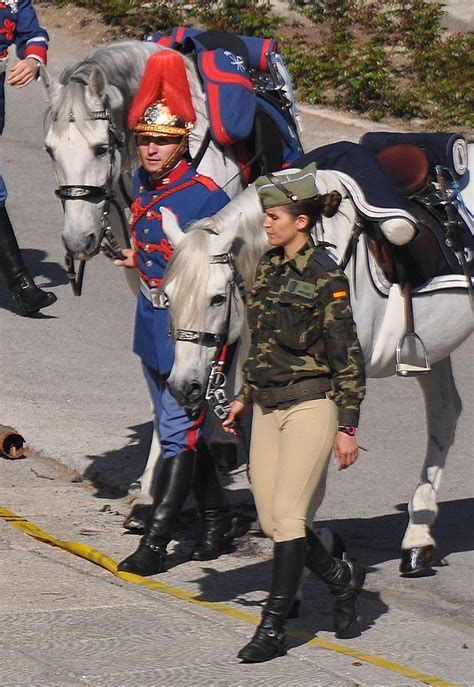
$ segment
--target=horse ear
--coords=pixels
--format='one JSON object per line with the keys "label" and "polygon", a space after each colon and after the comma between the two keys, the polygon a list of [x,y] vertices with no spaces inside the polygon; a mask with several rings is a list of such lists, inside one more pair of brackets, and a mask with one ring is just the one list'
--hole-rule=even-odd
{"label": "horse ear", "polygon": [[175,247],[179,245],[185,234],[180,227],[176,215],[166,207],[160,206],[159,210],[162,216],[162,227],[171,244]]}
{"label": "horse ear", "polygon": [[40,72],[39,72],[44,89],[48,100],[50,104],[51,104],[55,96],[59,91],[62,87],[59,81],[58,81],[52,77],[44,66],[40,64]]}
{"label": "horse ear", "polygon": [[213,245],[213,251],[217,251],[218,253],[222,253],[229,252],[238,232],[242,214],[243,213],[239,213],[237,220],[233,222],[225,229],[215,237],[212,237]]}
{"label": "horse ear", "polygon": [[99,65],[95,65],[92,70],[90,75],[88,84],[87,89],[91,96],[95,97],[102,101],[103,101],[105,97],[108,84],[107,77],[103,69]]}

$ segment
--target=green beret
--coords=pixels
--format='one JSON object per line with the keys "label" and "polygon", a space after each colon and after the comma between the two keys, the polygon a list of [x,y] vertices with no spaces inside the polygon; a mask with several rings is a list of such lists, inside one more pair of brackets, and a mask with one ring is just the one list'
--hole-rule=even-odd
{"label": "green beret", "polygon": [[255,186],[264,210],[274,207],[286,205],[303,200],[317,197],[319,194],[316,184],[316,165],[314,162],[299,170],[288,170],[262,176],[255,181]]}

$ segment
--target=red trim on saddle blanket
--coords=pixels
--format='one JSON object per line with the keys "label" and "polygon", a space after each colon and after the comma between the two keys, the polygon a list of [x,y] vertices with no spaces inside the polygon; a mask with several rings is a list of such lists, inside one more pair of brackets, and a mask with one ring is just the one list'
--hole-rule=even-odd
{"label": "red trim on saddle blanket", "polygon": [[221,113],[219,99],[220,94],[218,85],[210,83],[209,82],[207,87],[208,97],[208,105],[210,113],[210,119],[212,120],[214,133],[218,141],[222,145],[229,145],[233,143],[232,139],[225,130],[221,117]]}
{"label": "red trim on saddle blanket", "polygon": [[240,169],[242,180],[247,186],[250,182],[252,171],[248,163],[250,159],[244,142],[240,141],[234,144],[233,148],[235,152],[237,157],[237,161]]}
{"label": "red trim on saddle blanket", "polygon": [[169,36],[162,36],[157,42],[158,44],[163,46],[166,47],[171,47],[174,43],[175,42],[173,38]]}
{"label": "red trim on saddle blanket", "polygon": [[253,92],[254,90],[252,85],[248,78],[235,73],[233,74],[220,69],[216,64],[214,51],[201,53],[201,63],[205,73],[208,78],[221,83],[234,84],[238,84]]}

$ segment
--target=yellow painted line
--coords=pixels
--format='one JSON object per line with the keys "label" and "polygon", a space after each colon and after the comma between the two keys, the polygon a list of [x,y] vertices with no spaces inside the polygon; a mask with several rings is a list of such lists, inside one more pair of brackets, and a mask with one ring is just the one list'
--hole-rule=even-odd
{"label": "yellow painted line", "polygon": [[[107,570],[119,578],[129,582],[214,611],[247,623],[258,625],[260,618],[222,603],[205,601],[190,593],[176,587],[134,574],[117,571],[117,563],[103,552],[87,545],[71,541],[63,541],[51,535],[27,520],[4,507],[0,507],[0,518],[11,524],[23,532],[39,541],[55,546],[87,560]],[[344,655],[401,675],[423,684],[432,685],[436,687],[459,687],[459,685],[397,663],[387,658],[352,648],[346,645],[313,636],[307,633],[295,631],[288,631],[288,635],[324,649]]]}

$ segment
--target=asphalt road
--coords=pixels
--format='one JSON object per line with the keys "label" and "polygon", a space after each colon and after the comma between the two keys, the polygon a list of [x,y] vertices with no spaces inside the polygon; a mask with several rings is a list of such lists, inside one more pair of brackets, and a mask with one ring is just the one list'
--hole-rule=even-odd
{"label": "asphalt road", "polygon": [[[54,182],[49,161],[42,149],[44,100],[40,84],[21,91],[8,90],[7,128],[0,142],[1,167],[9,188],[8,208],[27,262],[40,285],[53,289],[59,301],[37,318],[22,318],[14,313],[6,288],[0,290],[1,381],[0,422],[18,427],[32,449],[89,478],[94,489],[88,491],[51,467],[53,477],[38,481],[45,470],[25,461],[15,464],[0,462],[0,504],[23,513],[62,538],[89,537],[87,542],[119,558],[135,544],[119,534],[126,484],[141,472],[150,433],[148,398],[137,361],[131,353],[134,300],[117,269],[101,255],[87,265],[83,297],[74,298],[62,267],[61,208],[53,194]],[[472,621],[473,533],[474,500],[472,496],[472,347],[468,341],[453,356],[455,374],[464,408],[441,488],[440,515],[436,529],[442,561],[429,576],[406,581],[397,577],[398,551],[406,520],[406,504],[416,484],[424,447],[422,400],[416,381],[399,379],[371,380],[363,410],[360,442],[367,450],[354,468],[343,473],[331,472],[326,499],[319,516],[345,535],[356,554],[369,563],[370,631],[355,642],[357,647],[464,684],[474,684],[472,655],[461,647],[473,642],[468,625]],[[3,684],[155,684],[158,676],[163,684],[228,684],[228,674],[237,685],[257,676],[257,684],[413,684],[411,679],[392,673],[367,672],[362,677],[347,659],[334,652],[320,664],[305,645],[292,665],[294,680],[284,677],[281,660],[257,673],[226,673],[226,650],[237,649],[249,627],[239,625],[228,645],[229,618],[216,623],[207,610],[182,607],[177,599],[156,600],[152,611],[148,610],[145,591],[134,597],[132,618],[127,621],[124,583],[111,584],[105,573],[62,552],[53,551],[0,523],[0,558],[5,564],[3,583],[18,588],[23,602],[18,605],[8,593],[0,606],[0,616],[12,621],[19,639],[26,631],[28,614],[33,617],[30,641],[44,632],[49,614],[57,607],[44,594],[59,594],[65,629],[84,619],[84,636],[77,630],[77,651],[90,626],[101,647],[100,627],[110,642],[117,636],[117,625],[128,628],[126,646],[110,645],[118,669],[116,679],[109,658],[94,662],[90,645],[71,671],[39,678],[37,653],[24,664],[24,682],[16,672],[22,655],[17,642],[3,644],[11,670]],[[265,590],[265,574],[254,576],[266,554],[265,543],[248,541],[248,558],[228,556],[209,566],[205,581],[198,566],[184,565],[164,577],[168,583],[207,595],[212,589],[212,580],[219,580],[219,600],[231,600],[237,569],[243,580],[260,580]],[[373,124],[304,108],[305,143],[307,148],[342,139],[357,141],[363,132],[375,128]],[[185,670],[194,655],[192,648],[178,653],[178,638],[195,626],[197,643],[213,633],[223,633],[218,642],[219,661],[212,654],[212,643],[206,646],[205,666],[211,682]],[[68,61],[82,57],[89,49],[63,29],[52,30],[50,71],[57,74]],[[126,677],[126,650],[137,642],[131,627],[139,622],[150,670]],[[180,670],[155,665],[150,634],[156,631],[168,656],[175,654]],[[152,627],[157,613],[174,619],[170,634]],[[238,503],[244,495],[245,482],[241,473],[229,484]],[[106,528],[100,508],[111,504],[112,511]],[[54,591],[48,591],[48,579],[55,581]],[[62,642],[54,655],[58,662]],[[71,592],[75,585],[85,593]],[[109,655],[101,648],[98,657]],[[94,534],[79,534],[89,528]]]}

